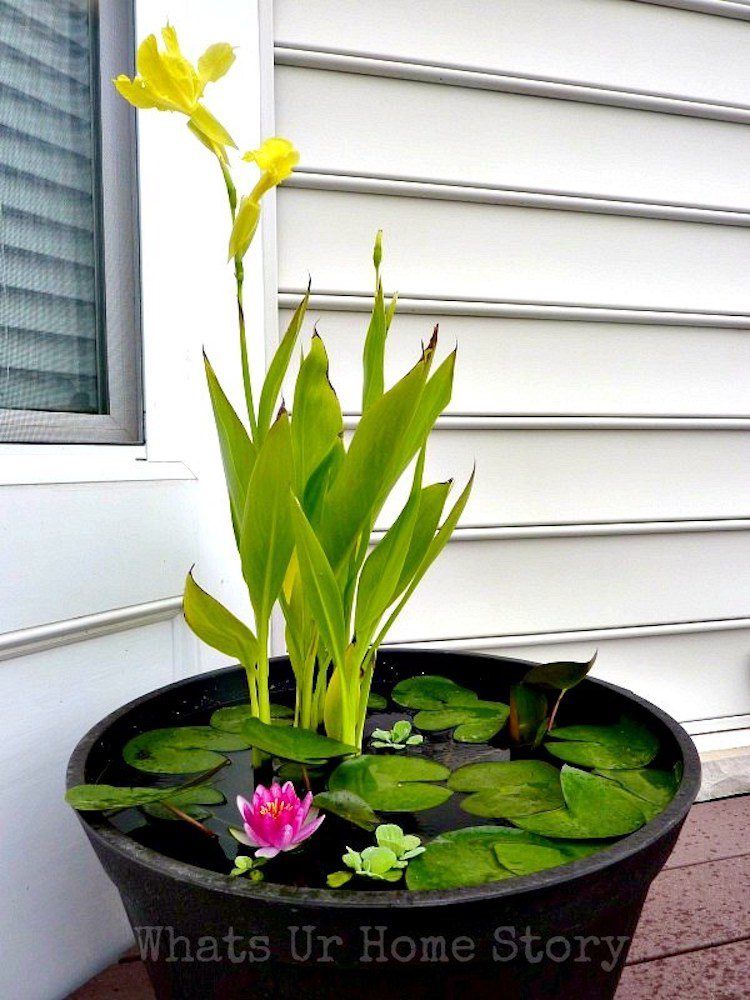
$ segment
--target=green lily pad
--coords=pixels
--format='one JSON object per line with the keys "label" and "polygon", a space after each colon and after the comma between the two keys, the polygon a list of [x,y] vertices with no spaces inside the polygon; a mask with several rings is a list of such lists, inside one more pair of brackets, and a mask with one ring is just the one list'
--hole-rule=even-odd
{"label": "green lily pad", "polygon": [[399,682],[392,691],[392,698],[399,705],[410,708],[423,710],[439,709],[446,706],[471,705],[478,701],[478,694],[459,685],[447,677],[432,675],[411,677]]}
{"label": "green lily pad", "polygon": [[[224,731],[239,734],[245,722],[249,719],[254,717],[250,705],[242,704],[216,710],[211,716],[210,725],[215,728]],[[284,705],[272,704],[270,708],[271,712],[271,719],[274,724],[289,725],[294,717],[294,709]]]}
{"label": "green lily pad", "polygon": [[499,702],[481,701],[477,700],[470,706],[453,706],[435,710],[421,710],[416,715],[413,722],[416,727],[426,731],[436,731],[454,728],[453,738],[459,742],[472,743],[486,743],[501,730],[507,721],[509,713],[509,706]]}
{"label": "green lily pad", "polygon": [[544,745],[550,753],[568,763],[593,768],[625,770],[643,768],[653,760],[659,749],[658,739],[644,726],[632,719],[623,716],[617,725],[598,726],[594,725],[576,725],[559,728],[550,731]]}
{"label": "green lily pad", "polygon": [[552,764],[534,760],[494,762],[467,764],[453,772],[447,786],[455,791],[474,792],[461,802],[461,808],[469,813],[487,818],[511,818],[562,808],[565,804],[560,783],[560,772]]}
{"label": "green lily pad", "polygon": [[447,779],[450,773],[446,767],[434,761],[419,757],[397,756],[363,755],[345,761],[338,766],[329,779],[329,789],[333,791],[346,790],[354,793],[366,801],[373,809],[392,812],[405,811],[421,811],[439,805],[448,799],[452,793],[450,789],[433,783]]}
{"label": "green lily pad", "polygon": [[218,805],[225,802],[225,797],[221,791],[208,785],[204,786],[197,785],[180,790],[167,798],[154,803],[142,805],[143,811],[153,818],[171,821],[176,821],[180,818],[168,809],[169,805],[176,807],[193,818],[201,820],[210,816],[211,812],[203,807],[209,805]]}
{"label": "green lily pad", "polygon": [[427,845],[425,851],[411,861],[406,871],[407,887],[411,890],[446,890],[483,885],[512,877],[512,872],[500,864],[494,852],[494,846],[504,835],[504,828],[497,826],[478,826],[448,832],[439,836]]}
{"label": "green lily pad", "polygon": [[159,802],[180,793],[180,786],[157,787],[119,787],[106,784],[82,784],[68,789],[65,795],[66,802],[79,811],[100,811],[130,808]]}
{"label": "green lily pad", "polygon": [[315,764],[328,759],[357,753],[357,749],[312,731],[295,727],[282,727],[264,723],[256,718],[249,718],[242,724],[241,731],[242,736],[247,739],[249,745],[278,757],[300,763]]}
{"label": "green lily pad", "polygon": [[377,711],[381,711],[387,709],[387,699],[378,693],[370,692],[367,703],[368,710]]}
{"label": "green lily pad", "polygon": [[675,795],[680,783],[680,779],[676,771],[666,771],[654,769],[614,770],[597,769],[595,773],[613,781],[639,799],[640,805],[649,820],[663,811]]}
{"label": "green lily pad", "polygon": [[515,875],[522,876],[562,865],[595,853],[608,846],[607,841],[572,841],[556,840],[531,833],[527,831],[506,829],[507,836],[497,841],[493,848],[498,861]]}
{"label": "green lily pad", "polygon": [[351,791],[342,789],[335,791],[323,791],[314,796],[313,805],[324,811],[331,813],[367,831],[373,831],[381,820],[366,801],[358,795]]}
{"label": "green lily pad", "polygon": [[633,832],[645,824],[647,818],[644,802],[611,780],[565,765],[560,773],[560,781],[566,807],[521,817],[513,817],[512,822],[523,829],[546,836],[580,840],[619,837]]}
{"label": "green lily pad", "polygon": [[229,752],[247,749],[252,745],[243,736],[218,730],[210,726],[188,726],[150,730],[135,737],[124,746],[123,755],[126,762],[137,769],[151,773],[190,773],[208,770],[225,761],[226,757],[217,750]]}

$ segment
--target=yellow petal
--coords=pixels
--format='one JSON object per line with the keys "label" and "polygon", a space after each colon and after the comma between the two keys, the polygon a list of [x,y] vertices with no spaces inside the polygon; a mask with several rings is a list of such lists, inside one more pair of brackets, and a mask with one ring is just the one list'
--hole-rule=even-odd
{"label": "yellow petal", "polygon": [[234,48],[227,43],[217,43],[209,47],[198,60],[198,74],[203,85],[209,82],[215,82],[226,74],[235,60]]}
{"label": "yellow petal", "polygon": [[227,145],[233,147],[237,146],[231,136],[221,124],[208,110],[205,106],[198,104],[192,113],[190,117],[195,129],[199,131],[213,142],[223,146]]}
{"label": "yellow petal", "polygon": [[192,120],[188,120],[188,127],[203,145],[221,160],[225,163],[227,162],[227,156],[226,151],[223,146],[216,143],[210,139],[196,127]]}
{"label": "yellow petal", "polygon": [[175,110],[190,114],[192,109],[183,90],[173,77],[162,56],[158,49],[156,38],[153,34],[147,37],[138,48],[137,57],[137,66],[138,72],[150,89],[160,101],[164,109]]}
{"label": "yellow petal", "polygon": [[158,101],[150,92],[143,81],[138,77],[131,80],[125,75],[120,75],[112,81],[115,87],[122,97],[136,108],[147,109],[159,107]]}
{"label": "yellow petal", "polygon": [[176,30],[172,25],[168,24],[162,29],[162,35],[167,51],[176,54],[180,54],[180,50]]}
{"label": "yellow petal", "polygon": [[236,216],[229,242],[229,259],[236,257],[243,257],[250,245],[257,229],[260,216],[260,205],[247,196],[242,199]]}
{"label": "yellow petal", "polygon": [[290,141],[280,137],[266,139],[259,149],[248,151],[242,158],[247,161],[256,162],[261,170],[268,173],[275,184],[279,184],[292,173],[300,158],[299,153]]}

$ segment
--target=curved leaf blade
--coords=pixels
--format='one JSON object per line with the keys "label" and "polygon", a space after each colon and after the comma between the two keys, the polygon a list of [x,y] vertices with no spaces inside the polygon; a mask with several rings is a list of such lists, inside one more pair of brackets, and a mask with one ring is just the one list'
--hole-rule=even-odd
{"label": "curved leaf blade", "polygon": [[183,605],[184,616],[191,630],[203,641],[226,655],[236,658],[244,667],[251,667],[257,660],[257,640],[253,632],[219,602],[200,587],[195,581],[190,570],[186,578]]}

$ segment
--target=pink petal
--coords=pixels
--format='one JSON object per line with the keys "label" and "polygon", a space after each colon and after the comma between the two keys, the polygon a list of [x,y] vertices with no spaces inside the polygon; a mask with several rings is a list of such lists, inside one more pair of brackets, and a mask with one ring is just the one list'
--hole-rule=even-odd
{"label": "pink petal", "polygon": [[281,851],[286,851],[297,845],[293,844],[294,832],[292,826],[287,824],[283,828],[277,843]]}
{"label": "pink petal", "polygon": [[245,822],[244,827],[244,831],[250,845],[251,846],[267,846],[268,841],[259,836],[255,829]]}
{"label": "pink petal", "polygon": [[280,790],[284,797],[291,798],[297,798],[296,793],[294,786],[292,782],[288,780],[288,781],[284,783]]}
{"label": "pink petal", "polygon": [[252,816],[253,812],[251,804],[242,796],[238,794],[236,801],[238,809],[242,818],[247,823]]}
{"label": "pink petal", "polygon": [[268,858],[273,858],[279,853],[279,849],[275,847],[263,847],[256,851],[256,856]]}
{"label": "pink petal", "polygon": [[321,816],[312,822],[304,825],[299,832],[296,837],[295,843],[298,844],[303,842],[316,832],[325,819],[325,816]]}

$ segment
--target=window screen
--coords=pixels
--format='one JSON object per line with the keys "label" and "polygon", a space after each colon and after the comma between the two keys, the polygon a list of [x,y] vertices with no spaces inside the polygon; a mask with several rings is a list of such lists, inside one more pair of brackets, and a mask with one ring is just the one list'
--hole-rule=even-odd
{"label": "window screen", "polygon": [[[69,415],[113,416],[113,402],[122,403],[128,394],[119,384],[112,400],[112,377],[123,375],[123,364],[109,365],[109,347],[120,360],[126,345],[108,343],[107,288],[105,261],[102,151],[102,127],[114,131],[109,143],[118,145],[121,164],[132,160],[132,135],[115,134],[123,113],[104,93],[105,105],[100,100],[100,71],[106,68],[108,77],[128,68],[132,57],[126,49],[126,62],[101,67],[97,6],[85,0],[0,0],[0,325],[0,408],[5,409],[5,440],[24,440],[23,427],[34,429],[27,439],[45,440],[45,428],[55,440],[107,440],[106,433],[92,420],[76,422]],[[127,2],[102,6],[117,10],[108,32],[133,47]],[[109,421],[114,440],[123,439],[121,413]],[[119,309],[135,311],[134,300],[117,296]],[[68,431],[55,430],[54,414],[68,415],[61,425]],[[121,335],[124,323],[115,316],[112,325]],[[136,377],[136,365],[128,365],[129,377]],[[137,344],[130,343],[131,361],[137,353]],[[124,199],[126,212],[133,199]],[[117,184],[128,183],[122,173]]]}

